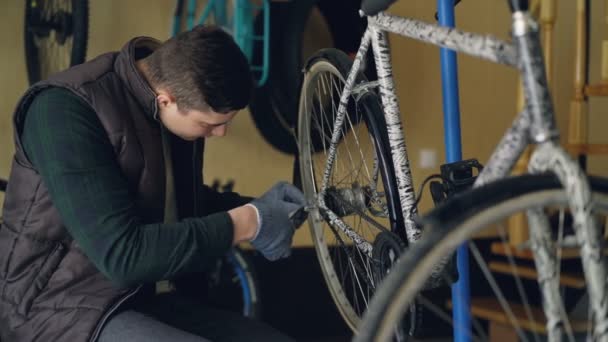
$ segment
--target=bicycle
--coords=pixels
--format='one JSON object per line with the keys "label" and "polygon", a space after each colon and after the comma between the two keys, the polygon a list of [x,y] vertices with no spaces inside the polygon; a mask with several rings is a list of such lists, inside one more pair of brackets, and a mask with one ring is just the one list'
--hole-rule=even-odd
{"label": "bicycle", "polygon": [[[468,243],[472,253],[504,313],[504,324],[513,324],[518,337],[525,341],[530,333],[536,341],[540,330],[544,330],[552,341],[565,335],[573,341],[575,333],[592,331],[594,338],[606,340],[608,308],[606,304],[606,264],[601,252],[603,242],[593,214],[605,214],[608,209],[608,183],[605,179],[588,178],[559,145],[552,104],[547,88],[537,25],[527,12],[528,1],[509,0],[513,18],[513,43],[507,43],[491,37],[425,23],[418,20],[390,15],[383,12],[394,0],[363,2],[368,24],[354,62],[338,50],[321,50],[306,63],[300,100],[298,134],[301,182],[309,205],[309,224],[324,277],[337,307],[355,334],[355,341],[402,339],[417,333],[423,307],[447,322],[452,318],[439,305],[426,298],[421,291],[454,281],[446,278],[445,266],[456,247],[488,224],[499,232],[500,242],[507,240],[500,220],[515,212],[525,212],[530,223],[532,254],[541,284],[543,311],[547,325],[530,307],[530,299],[521,280],[517,277],[511,291],[525,303],[515,311],[533,323],[522,327],[475,244]],[[502,139],[484,168],[476,177],[473,190],[455,195],[425,217],[418,218],[417,197],[414,191],[390,61],[387,31],[515,68],[521,72],[527,104]],[[560,268],[564,239],[566,209],[570,211],[577,241],[580,246],[586,286],[590,305],[560,302]],[[530,175],[506,177],[529,143],[537,144],[529,165]],[[368,81],[359,71],[371,46],[379,80]],[[578,306],[592,312],[593,323],[571,321],[565,316]],[[510,267],[515,268],[514,258],[522,256],[516,249],[504,248]],[[546,216],[548,208],[558,219],[559,226],[553,231]],[[481,336],[488,338],[478,321],[474,320],[474,327]]]}

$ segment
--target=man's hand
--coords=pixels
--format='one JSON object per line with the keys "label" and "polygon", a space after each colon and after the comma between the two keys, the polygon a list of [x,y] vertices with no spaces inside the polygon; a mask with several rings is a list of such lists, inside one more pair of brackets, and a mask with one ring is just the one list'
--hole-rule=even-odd
{"label": "man's hand", "polygon": [[255,199],[251,203],[258,211],[260,219],[260,224],[256,235],[251,241],[252,245],[268,259],[272,261],[287,257],[291,254],[291,245],[294,232],[297,227],[294,226],[294,222],[290,219],[290,214],[305,206],[306,202],[304,196],[301,191],[294,186],[285,182],[279,182],[259,198]]}

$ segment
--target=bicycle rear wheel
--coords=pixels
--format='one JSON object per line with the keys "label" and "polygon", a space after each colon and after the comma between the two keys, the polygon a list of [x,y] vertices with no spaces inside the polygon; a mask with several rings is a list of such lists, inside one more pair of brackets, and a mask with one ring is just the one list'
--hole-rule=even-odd
{"label": "bicycle rear wheel", "polygon": [[[460,244],[468,242],[473,261],[471,272],[473,327],[471,334],[472,339],[487,340],[489,322],[499,322],[505,325],[512,325],[513,339],[536,341],[545,340],[546,320],[542,308],[548,300],[560,301],[559,320],[551,323],[563,329],[558,336],[565,335],[568,341],[587,337],[592,329],[584,280],[577,277],[581,274],[580,260],[574,258],[576,250],[556,247],[566,245],[574,231],[568,225],[567,204],[568,194],[563,190],[555,177],[548,175],[526,175],[502,180],[456,196],[424,218],[423,237],[396,261],[392,272],[385,279],[369,306],[355,341],[390,341],[393,337],[394,328],[412,301],[426,303],[438,316],[450,322],[449,302],[430,306],[429,301],[421,291],[436,263],[452,253]],[[534,208],[541,208],[550,218],[552,231],[550,249],[556,255],[557,265],[552,271],[556,276],[554,286],[561,286],[561,298],[545,298],[533,279],[545,284],[551,279],[536,279],[532,258],[542,249],[540,245],[529,246],[530,250],[524,252],[507,244],[505,223],[508,218]],[[593,213],[604,222],[608,213],[608,179],[591,178],[593,197]],[[484,231],[491,231],[495,238],[470,240]]]}
{"label": "bicycle rear wheel", "polygon": [[26,0],[24,37],[27,72],[30,85],[46,78],[52,74],[81,63],[85,62],[88,33],[88,0]]}
{"label": "bicycle rear wheel", "polygon": [[[328,210],[317,207],[310,212],[309,223],[320,265],[331,294],[341,314],[350,327],[355,330],[377,284],[388,270],[392,262],[405,246],[404,237],[397,232],[404,232],[398,198],[383,112],[377,96],[372,90],[352,94],[347,105],[347,116],[339,126],[340,140],[335,146],[331,142],[331,136],[334,129],[341,94],[352,62],[343,52],[333,49],[323,49],[316,54],[307,62],[300,100],[298,131],[301,184],[308,202],[317,204],[323,195]],[[322,194],[322,183],[329,151],[336,148],[336,157],[329,174],[329,181],[326,193]],[[341,223],[347,225],[363,239],[357,242],[337,226]],[[371,250],[363,250],[357,246],[360,242],[373,246]],[[357,84],[365,81],[364,75],[358,75]],[[328,211],[332,212],[339,218],[331,220]]]}

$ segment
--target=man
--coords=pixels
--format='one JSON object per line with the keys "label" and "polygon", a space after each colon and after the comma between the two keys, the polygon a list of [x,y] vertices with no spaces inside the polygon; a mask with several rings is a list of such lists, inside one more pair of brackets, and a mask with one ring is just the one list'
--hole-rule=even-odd
{"label": "man", "polygon": [[[127,341],[288,340],[285,336],[262,324],[236,315],[204,308],[193,298],[183,298],[182,291],[210,262],[223,255],[235,244],[248,241],[270,260],[288,257],[295,228],[287,216],[304,205],[303,193],[287,183],[278,183],[261,197],[251,201],[234,193],[219,194],[202,185],[202,151],[204,139],[226,134],[228,124],[250,99],[252,79],[247,60],[230,36],[218,28],[199,26],[162,43],[144,36],[129,41],[121,51],[104,54],[86,63],[69,69],[31,87],[20,101],[14,115],[16,149],[4,205],[4,222],[0,229],[0,341]],[[173,294],[155,295],[149,285],[169,278],[177,288]]]}

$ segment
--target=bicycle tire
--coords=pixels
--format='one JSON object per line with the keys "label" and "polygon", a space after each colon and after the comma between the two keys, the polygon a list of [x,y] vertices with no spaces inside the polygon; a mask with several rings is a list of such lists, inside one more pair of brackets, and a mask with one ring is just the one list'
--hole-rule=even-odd
{"label": "bicycle tire", "polygon": [[290,3],[287,16],[289,19],[286,23],[280,51],[282,64],[281,79],[279,90],[290,103],[286,103],[284,108],[281,112],[285,118],[285,121],[295,124],[296,120],[295,114],[296,110],[289,110],[292,108],[297,109],[299,91],[303,78],[302,67],[310,56],[304,55],[302,41],[307,22],[316,7],[324,19],[333,42],[333,47],[344,52],[351,57],[357,52],[361,38],[366,28],[366,19],[359,16],[358,12],[360,1],[342,0],[325,1],[321,0],[299,0]]}
{"label": "bicycle tire", "polygon": [[[282,32],[275,28],[283,27],[287,11],[287,3],[271,2],[270,9],[270,18],[271,26],[269,43],[270,45],[270,58],[271,62],[267,81],[263,86],[255,88],[249,107],[252,119],[256,128],[264,140],[274,148],[281,152],[288,154],[294,154],[297,150],[293,127],[291,123],[284,121],[280,114],[282,106],[277,102],[282,100],[274,94],[274,84],[280,84],[278,73],[281,68],[281,58],[276,52],[281,43],[281,36]],[[262,53],[263,45],[261,42],[255,42],[253,52],[253,64],[260,65],[262,60],[263,52]],[[254,24],[254,29],[257,35],[261,35],[263,28],[263,15],[257,14]]]}
{"label": "bicycle tire", "polygon": [[[339,11],[334,1],[303,0],[284,3],[271,3],[271,28],[285,28],[280,32],[271,29],[271,67],[269,73],[269,78],[265,85],[256,89],[250,106],[252,118],[259,132],[268,143],[281,152],[294,155],[298,153],[294,135],[294,129],[297,122],[299,91],[303,78],[301,70],[309,56],[303,56],[303,45],[304,35],[309,18],[316,8],[325,23],[333,46],[352,54],[356,52],[360,38],[365,27],[365,20],[359,17],[355,8],[349,1],[341,5],[348,5],[353,9],[345,12],[349,15],[345,19],[344,10]],[[262,26],[261,15],[255,21],[256,33],[260,34]],[[256,53],[254,49],[254,58],[261,58],[261,52],[259,46]],[[344,29],[344,25],[349,27],[358,26],[358,31]]]}
{"label": "bicycle tire", "polygon": [[245,317],[256,319],[261,319],[262,313],[262,306],[260,294],[260,290],[258,284],[258,278],[250,258],[238,248],[233,248],[232,253],[227,257],[232,266],[235,273],[239,280],[243,301],[243,307],[242,312]]}
{"label": "bicycle tire", "polygon": [[[29,83],[32,84],[45,79],[50,75],[85,61],[88,36],[89,9],[87,0],[70,0],[68,5],[71,12],[57,7],[54,0],[26,0],[24,27],[24,38],[26,65]],[[57,43],[66,49],[65,53],[70,56],[68,61],[67,58],[54,60],[52,56],[45,56],[45,48],[41,48],[42,40],[48,40],[47,43]],[[51,9],[42,16],[40,10],[45,11],[47,5]]]}
{"label": "bicycle tire", "polygon": [[[500,180],[455,196],[423,218],[423,237],[406,252],[400,258],[395,264],[392,271],[378,289],[365,314],[359,332],[354,338],[353,342],[370,341],[390,341],[391,326],[399,320],[404,308],[417,295],[432,271],[434,264],[444,256],[454,252],[455,248],[472,236],[475,231],[508,215],[525,210],[538,205],[542,207],[553,205],[566,205],[568,195],[564,192],[557,178],[551,175],[524,175]],[[594,208],[608,213],[608,179],[589,177],[594,199]]]}
{"label": "bicycle tire", "polygon": [[[305,110],[307,100],[305,93],[309,87],[314,87],[315,78],[323,77],[321,73],[326,70],[345,80],[353,62],[341,51],[334,49],[323,49],[313,56],[306,65],[299,113],[298,134],[300,141],[300,168],[301,184],[308,201],[316,204],[315,175],[313,160],[315,151],[320,149],[311,145],[318,144],[323,139],[314,139],[320,128],[313,132],[308,125],[312,114]],[[363,113],[363,119],[371,140],[373,152],[379,163],[379,172],[383,185],[388,214],[387,231],[394,232],[400,244],[405,245],[403,222],[390,152],[387,129],[378,96],[371,90],[360,97],[357,105]],[[359,263],[356,259],[357,255],[352,254],[348,255],[348,250],[357,253],[356,247],[352,248],[343,243],[338,246],[334,251],[330,251],[323,229],[315,224],[325,220],[316,208],[309,213],[309,223],[314,243],[321,269],[333,299],[345,321],[353,330],[357,329],[360,316],[365,308],[358,306],[356,289],[352,290],[354,295],[349,299],[350,288],[340,283],[341,279],[334,263],[339,263],[341,256],[340,252],[344,251],[348,258],[348,262]],[[356,119],[352,118],[353,108],[353,101],[349,101],[349,119],[356,123]],[[364,81],[365,77],[360,73],[357,80]],[[327,124],[333,132],[333,120]],[[342,272],[344,279],[348,278],[349,274]],[[334,258],[330,255],[335,251]],[[350,277],[358,276],[351,273]],[[370,204],[366,202],[366,208]]]}
{"label": "bicycle tire", "polygon": [[290,127],[294,127],[296,123],[296,115],[298,106],[299,90],[303,80],[302,67],[309,56],[303,56],[303,38],[307,23],[315,8],[319,9],[319,12],[326,24],[333,42],[334,39],[330,24],[330,20],[322,10],[320,5],[321,1],[317,0],[300,0],[288,3],[286,17],[289,19],[284,22],[284,30],[281,35],[281,40],[280,47],[276,53],[276,60],[280,63],[276,66],[279,71],[277,81],[270,84],[271,88],[271,96],[275,99],[276,105],[276,113],[281,121],[285,122]]}
{"label": "bicycle tire", "polygon": [[[246,317],[254,319],[260,319],[262,314],[262,306],[257,275],[251,259],[239,248],[235,247],[216,261],[214,265],[205,272],[205,285],[206,291],[204,291],[207,305],[239,313]],[[202,288],[198,287],[194,289],[200,293]]]}

